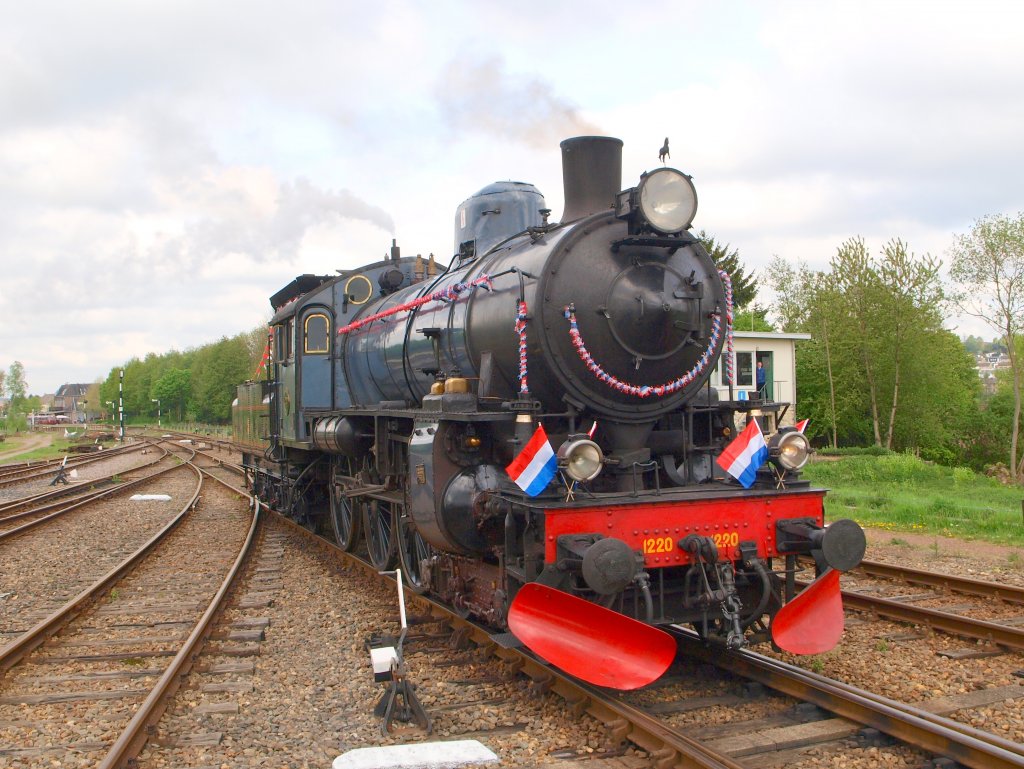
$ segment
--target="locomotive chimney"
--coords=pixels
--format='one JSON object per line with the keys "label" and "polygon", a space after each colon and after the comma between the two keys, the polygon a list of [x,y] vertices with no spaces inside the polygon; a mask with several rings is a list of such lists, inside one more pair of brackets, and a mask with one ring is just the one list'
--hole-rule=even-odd
{"label": "locomotive chimney", "polygon": [[622,141],[616,138],[596,136],[582,136],[561,141],[565,206],[561,221],[566,222],[612,208],[617,194],[621,189],[622,165]]}

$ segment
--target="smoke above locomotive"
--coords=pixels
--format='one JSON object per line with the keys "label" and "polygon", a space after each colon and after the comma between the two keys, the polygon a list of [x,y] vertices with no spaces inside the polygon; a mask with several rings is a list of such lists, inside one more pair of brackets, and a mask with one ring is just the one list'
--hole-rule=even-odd
{"label": "smoke above locomotive", "polygon": [[[717,365],[732,380],[730,280],[689,231],[698,203],[691,177],[667,166],[643,174],[635,186],[622,189],[622,141],[608,137],[579,137],[562,142],[565,211],[554,224],[539,189],[518,181],[487,185],[455,210],[455,254],[444,270],[431,257],[403,257],[394,243],[390,258],[333,276],[302,275],[272,297],[272,358],[267,379],[240,386],[234,424],[257,495],[275,508],[311,526],[329,529],[344,549],[363,550],[378,569],[399,561],[408,584],[514,635],[552,662],[597,683],[631,689],[656,677],[671,652],[660,626],[690,623],[707,639],[732,646],[768,639],[799,652],[829,648],[843,628],[835,570],[849,568],[863,556],[863,534],[853,522],[824,527],[823,490],[813,488],[799,475],[810,448],[802,434],[781,424],[790,404],[722,397],[708,380]],[[741,486],[715,462],[743,427],[768,439]],[[820,576],[808,598],[797,597],[793,580],[801,553],[814,554]]]}

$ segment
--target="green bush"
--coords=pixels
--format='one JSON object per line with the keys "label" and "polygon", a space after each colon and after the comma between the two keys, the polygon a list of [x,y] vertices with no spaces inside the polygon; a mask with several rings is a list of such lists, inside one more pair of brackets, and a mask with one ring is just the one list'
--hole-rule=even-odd
{"label": "green bush", "polygon": [[945,447],[939,446],[940,447],[922,448],[920,450],[921,458],[927,461],[933,462],[950,467],[956,464],[957,458],[954,452],[950,449]]}
{"label": "green bush", "polygon": [[816,449],[816,453],[823,456],[882,456],[894,453],[893,452],[881,446],[869,445],[871,446],[856,446],[832,448],[833,447],[827,447]]}
{"label": "green bush", "polygon": [[955,486],[963,486],[973,482],[976,477],[976,473],[969,468],[963,467],[952,467],[952,478]]}

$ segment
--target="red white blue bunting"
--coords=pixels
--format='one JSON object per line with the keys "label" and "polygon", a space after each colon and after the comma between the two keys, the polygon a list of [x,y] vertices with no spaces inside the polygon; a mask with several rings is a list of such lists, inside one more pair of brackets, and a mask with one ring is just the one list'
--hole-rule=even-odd
{"label": "red white blue bunting", "polygon": [[[598,379],[619,392],[642,398],[654,396],[661,397],[683,389],[704,372],[707,367],[713,363],[713,353],[718,344],[722,331],[722,320],[720,312],[713,315],[711,333],[708,345],[694,366],[688,371],[676,379],[659,385],[638,385],[623,381],[604,370],[587,349],[578,326],[574,306],[565,307],[564,315],[570,324],[569,331],[572,343],[577,353],[590,372]],[[727,355],[726,368],[728,380],[733,382],[732,359],[732,296],[731,281],[726,273],[720,271],[726,290],[726,339]]]}
{"label": "red white blue bunting", "polygon": [[338,335],[346,334],[359,329],[377,320],[381,320],[396,314],[410,311],[431,302],[441,301],[448,302],[457,300],[462,293],[482,285],[486,284],[488,288],[492,285],[490,275],[483,275],[471,281],[457,283],[413,300],[394,306],[365,318],[359,319],[338,329]]}
{"label": "red white blue bunting", "polygon": [[719,270],[718,273],[724,284],[726,304],[725,310],[726,318],[725,366],[726,382],[731,385],[735,383],[735,359],[733,345],[733,295],[731,278],[725,271]]}
{"label": "red white blue bunting", "polygon": [[527,305],[525,300],[520,299],[517,304],[517,313],[514,327],[519,339],[519,389],[521,393],[527,393],[528,389],[527,376],[528,372],[527,363],[527,347],[526,330],[528,315]]}

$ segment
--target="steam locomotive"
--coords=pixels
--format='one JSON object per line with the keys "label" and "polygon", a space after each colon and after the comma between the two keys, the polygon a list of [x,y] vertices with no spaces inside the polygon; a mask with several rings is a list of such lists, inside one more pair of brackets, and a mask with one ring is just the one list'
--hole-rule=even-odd
{"label": "steam locomotive", "polygon": [[[741,399],[732,387],[721,397],[708,381],[717,364],[731,372],[731,284],[690,230],[698,203],[691,177],[666,166],[642,175],[637,186],[621,189],[621,140],[607,137],[578,137],[561,142],[565,208],[557,224],[536,187],[522,182],[493,183],[462,203],[455,213],[455,256],[444,270],[431,257],[403,257],[393,241],[390,258],[333,276],[301,275],[271,297],[271,359],[267,379],[240,384],[233,411],[234,430],[255,495],[305,525],[331,530],[341,548],[364,550],[381,571],[399,564],[409,589],[429,594],[493,626],[501,643],[524,643],[544,658],[589,681],[629,689],[656,679],[671,661],[675,644],[658,626],[689,623],[707,640],[733,647],[766,640],[798,653],[814,653],[834,646],[843,628],[837,574],[858,564],[864,554],[864,534],[852,520],[824,525],[822,491],[800,477],[810,449],[801,431],[782,426],[789,404]],[[752,467],[748,489],[724,473],[715,461],[751,420],[767,438],[768,462]],[[795,580],[801,554],[815,557],[817,579],[799,594]]]}

